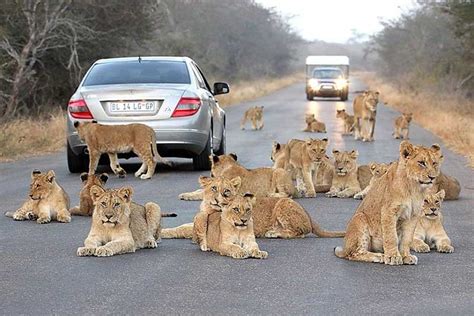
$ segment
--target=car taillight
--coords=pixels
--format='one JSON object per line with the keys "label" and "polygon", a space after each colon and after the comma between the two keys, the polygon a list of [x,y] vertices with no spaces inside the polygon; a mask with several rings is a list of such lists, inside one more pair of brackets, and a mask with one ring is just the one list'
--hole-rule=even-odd
{"label": "car taillight", "polygon": [[172,115],[172,117],[181,117],[195,115],[193,114],[197,113],[201,105],[201,100],[198,98],[182,97],[179,101],[177,106],[175,110]]}
{"label": "car taillight", "polygon": [[87,106],[86,102],[82,99],[77,99],[79,100],[70,100],[68,104],[68,109],[70,113],[73,118],[82,119],[93,119],[93,117]]}

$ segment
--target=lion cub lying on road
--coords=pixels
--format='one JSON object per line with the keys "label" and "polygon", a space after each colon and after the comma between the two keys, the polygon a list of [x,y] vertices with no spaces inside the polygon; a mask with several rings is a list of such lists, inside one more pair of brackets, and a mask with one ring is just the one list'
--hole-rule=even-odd
{"label": "lion cub lying on road", "polygon": [[361,188],[358,177],[358,170],[357,161],[358,153],[355,149],[350,152],[346,151],[341,152],[338,150],[333,150],[334,162],[334,172],[332,180],[332,184],[329,192],[325,193],[329,197],[335,197],[346,198],[354,196],[357,193],[361,191]]}
{"label": "lion cub lying on road", "polygon": [[118,189],[110,189],[106,190],[99,186],[91,186],[90,193],[95,206],[92,218],[92,223],[90,232],[84,243],[84,247],[77,248],[77,256],[112,256],[118,254],[133,252],[138,249],[145,248],[156,248],[160,238],[161,226],[161,211],[159,206],[155,203],[149,202],[142,206],[132,202],[131,199],[133,193],[133,189],[129,187],[125,187]]}
{"label": "lion cub lying on road", "polygon": [[425,198],[423,206],[423,216],[419,218],[415,231],[413,241],[411,245],[411,249],[417,252],[430,252],[430,249],[435,248],[438,252],[447,253],[451,253],[455,250],[443,226],[443,217],[440,210],[441,202],[443,201],[445,194],[444,189],[435,194],[428,194]]}
{"label": "lion cub lying on road", "polygon": [[314,114],[306,114],[305,117],[305,121],[307,125],[305,129],[302,131],[306,132],[309,132],[326,133],[326,127],[324,123],[317,120]]}
{"label": "lion cub lying on road", "polygon": [[119,166],[117,153],[127,153],[133,151],[142,161],[142,165],[134,175],[143,179],[149,179],[153,176],[157,162],[161,162],[168,165],[172,165],[168,161],[162,158],[157,151],[156,142],[156,136],[153,129],[143,124],[111,125],[103,125],[96,122],[79,122],[75,121],[74,125],[81,140],[86,142],[89,153],[89,174],[91,175],[95,173],[101,154],[107,153],[110,161],[110,166],[113,172],[123,178],[126,173],[124,169]]}
{"label": "lion cub lying on road", "polygon": [[11,217],[15,220],[32,220],[36,219],[37,223],[43,224],[55,220],[59,222],[68,223],[71,221],[71,216],[69,212],[69,197],[62,187],[57,183],[54,171],[51,170],[46,173],[42,173],[38,170],[34,170],[31,175],[31,180],[29,196],[27,200],[19,209],[14,212],[8,212],[4,214],[8,217]]}
{"label": "lion cub lying on road", "polygon": [[369,192],[358,208],[348,224],[343,247],[335,247],[335,254],[339,257],[357,261],[385,263],[390,265],[411,264],[417,264],[417,257],[410,254],[410,246],[412,242],[415,228],[422,213],[423,202],[426,189],[432,186],[434,181],[440,172],[440,165],[443,159],[439,145],[435,144],[429,148],[422,146],[416,146],[404,140],[400,145],[400,159],[388,168],[388,172],[376,181],[376,185]]}
{"label": "lion cub lying on road", "polygon": [[363,199],[367,194],[370,189],[374,186],[374,182],[379,178],[386,173],[390,164],[372,162],[372,163],[369,164],[369,168],[371,172],[372,176],[368,185],[361,191],[354,195],[354,199]]}
{"label": "lion cub lying on road", "polygon": [[402,113],[402,115],[396,118],[394,124],[394,130],[393,137],[396,139],[402,138],[404,139],[408,139],[409,130],[409,126],[412,119],[412,113]]}
{"label": "lion cub lying on road", "polygon": [[247,120],[250,120],[252,124],[252,129],[255,130],[260,130],[264,127],[263,118],[263,114],[264,106],[256,106],[249,109],[245,112],[240,126],[242,130],[245,129],[245,124]]}
{"label": "lion cub lying on road", "polygon": [[341,109],[343,110],[337,110],[336,114],[336,118],[340,118],[343,119],[344,123],[344,131],[343,135],[348,135],[353,134],[354,128],[354,116],[346,113],[345,109]]}

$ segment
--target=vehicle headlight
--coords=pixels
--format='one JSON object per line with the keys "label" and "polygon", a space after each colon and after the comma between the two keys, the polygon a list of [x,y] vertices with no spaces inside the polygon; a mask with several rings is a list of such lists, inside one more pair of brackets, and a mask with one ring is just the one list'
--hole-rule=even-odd
{"label": "vehicle headlight", "polygon": [[318,80],[314,78],[313,78],[309,80],[309,86],[313,89],[317,89],[318,87]]}
{"label": "vehicle headlight", "polygon": [[345,79],[337,79],[336,82],[337,89],[341,90],[345,88],[347,85],[347,80]]}

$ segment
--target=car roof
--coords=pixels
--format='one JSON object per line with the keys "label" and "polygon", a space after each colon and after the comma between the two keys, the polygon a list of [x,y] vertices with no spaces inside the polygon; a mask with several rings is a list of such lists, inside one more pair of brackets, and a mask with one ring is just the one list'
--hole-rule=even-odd
{"label": "car roof", "polygon": [[314,71],[323,70],[337,70],[342,72],[342,70],[340,68],[336,67],[318,67],[314,68],[313,73]]}
{"label": "car roof", "polygon": [[136,56],[134,57],[125,57],[109,58],[101,59],[96,61],[95,64],[102,63],[126,62],[131,61],[137,61],[139,57],[143,61],[157,60],[160,61],[177,61],[181,62],[192,61],[189,57],[181,56]]}

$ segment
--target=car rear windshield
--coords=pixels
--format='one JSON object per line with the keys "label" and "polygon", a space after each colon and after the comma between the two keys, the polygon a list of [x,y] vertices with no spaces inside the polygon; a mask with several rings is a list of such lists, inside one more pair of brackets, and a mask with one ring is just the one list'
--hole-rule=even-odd
{"label": "car rear windshield", "polygon": [[324,79],[338,79],[343,78],[343,75],[341,70],[337,69],[315,69],[313,73],[313,78]]}
{"label": "car rear windshield", "polygon": [[140,62],[136,61],[116,62],[95,64],[84,81],[84,86],[123,84],[138,84],[159,83],[190,84],[190,76],[185,62],[175,61],[143,61]]}

